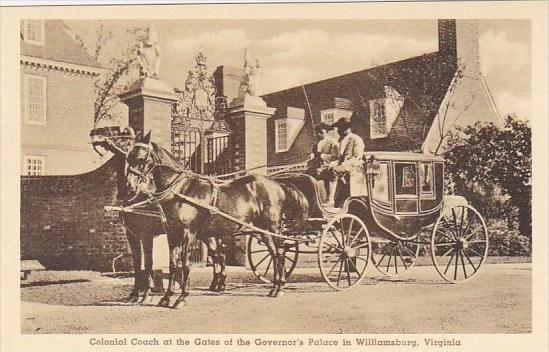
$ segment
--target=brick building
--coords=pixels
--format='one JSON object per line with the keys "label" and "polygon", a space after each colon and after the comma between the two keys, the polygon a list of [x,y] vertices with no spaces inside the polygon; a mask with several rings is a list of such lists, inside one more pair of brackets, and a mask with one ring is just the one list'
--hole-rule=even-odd
{"label": "brick building", "polygon": [[94,99],[94,80],[102,71],[101,67],[74,38],[63,21],[57,20],[28,20],[21,23],[20,57],[21,107],[21,175],[32,175],[73,174],[92,170],[98,166],[98,157],[89,144],[89,132],[93,127]]}
{"label": "brick building", "polygon": [[342,117],[350,119],[353,130],[364,139],[367,150],[406,151],[440,152],[444,145],[444,135],[455,126],[472,124],[477,121],[499,122],[499,116],[480,70],[479,57],[478,24],[473,20],[438,20],[439,47],[438,51],[392,63],[268,94],[263,96],[269,107],[276,108],[276,113],[267,123],[268,165],[276,165],[299,162],[309,155],[314,139],[312,121],[316,124],[321,121],[331,123]]}

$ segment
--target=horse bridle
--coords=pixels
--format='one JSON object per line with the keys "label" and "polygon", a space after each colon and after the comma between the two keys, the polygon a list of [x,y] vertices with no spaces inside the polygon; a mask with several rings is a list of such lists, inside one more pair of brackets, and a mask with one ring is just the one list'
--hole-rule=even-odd
{"label": "horse bridle", "polygon": [[150,199],[159,200],[163,198],[183,179],[188,176],[188,171],[166,164],[157,163],[154,156],[154,152],[151,143],[136,142],[133,147],[141,147],[147,149],[147,154],[144,160],[146,161],[150,158],[152,159],[152,163],[151,167],[144,171],[141,171],[135,167],[128,165],[127,172],[138,176],[138,184],[140,185],[149,178],[152,172],[155,168],[162,167],[170,168],[179,174],[170,184],[166,189],[158,192],[144,192],[140,186],[135,194],[129,202],[137,198],[139,194],[143,193]]}

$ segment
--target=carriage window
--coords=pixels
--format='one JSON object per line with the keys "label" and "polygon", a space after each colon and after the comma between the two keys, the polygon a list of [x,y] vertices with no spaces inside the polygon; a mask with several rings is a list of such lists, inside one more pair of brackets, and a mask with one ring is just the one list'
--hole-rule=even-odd
{"label": "carriage window", "polygon": [[424,193],[433,193],[432,172],[432,165],[429,163],[422,163],[421,166],[421,192]]}
{"label": "carriage window", "polygon": [[373,178],[372,183],[372,198],[377,201],[385,202],[390,203],[389,194],[389,187],[388,182],[389,178],[388,173],[388,163],[380,163],[378,171]]}
{"label": "carriage window", "polygon": [[395,163],[396,191],[396,195],[417,195],[416,182],[416,165],[411,163]]}

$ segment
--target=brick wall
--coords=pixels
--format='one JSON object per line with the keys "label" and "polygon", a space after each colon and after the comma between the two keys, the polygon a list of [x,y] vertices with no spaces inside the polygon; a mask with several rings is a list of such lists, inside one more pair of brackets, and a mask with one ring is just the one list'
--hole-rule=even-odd
{"label": "brick wall", "polygon": [[[113,157],[101,167],[89,173],[71,176],[21,177],[21,239],[21,259],[37,259],[49,269],[94,270],[104,271],[110,270],[112,259],[121,253],[129,253],[124,227],[118,222],[118,214],[104,211],[103,206],[116,203],[117,188],[117,170],[121,165],[119,157]],[[117,264],[117,270],[128,270],[131,266],[129,256],[124,256],[122,263]]]}

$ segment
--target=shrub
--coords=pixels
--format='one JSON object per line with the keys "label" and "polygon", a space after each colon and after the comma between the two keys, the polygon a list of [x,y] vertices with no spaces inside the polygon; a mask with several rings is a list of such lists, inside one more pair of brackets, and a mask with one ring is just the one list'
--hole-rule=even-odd
{"label": "shrub", "polygon": [[531,242],[529,237],[520,234],[520,232],[515,228],[509,228],[506,220],[500,220],[496,221],[492,221],[487,224],[489,237],[489,251],[488,255],[493,256],[531,256]]}

